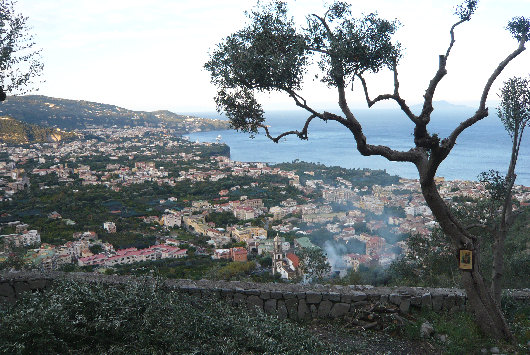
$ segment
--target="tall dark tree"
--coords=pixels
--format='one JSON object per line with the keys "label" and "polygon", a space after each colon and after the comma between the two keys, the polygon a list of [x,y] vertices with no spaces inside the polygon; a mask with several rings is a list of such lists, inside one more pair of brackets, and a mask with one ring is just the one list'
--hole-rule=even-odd
{"label": "tall dark tree", "polygon": [[501,300],[502,278],[504,267],[504,245],[509,228],[513,222],[512,205],[512,192],[516,177],[515,170],[523,137],[524,130],[530,123],[530,79],[514,77],[505,82],[500,94],[501,100],[498,110],[498,114],[512,140],[511,156],[506,176],[502,176],[499,172],[493,171],[481,174],[481,178],[486,184],[490,202],[490,211],[485,227],[491,229],[494,238],[491,291],[499,305]]}
{"label": "tall dark tree", "polygon": [[0,0],[0,101],[5,101],[7,92],[22,94],[28,91],[28,88],[34,78],[40,76],[43,66],[40,60],[40,51],[35,49],[35,44],[34,39],[27,24],[27,18],[16,12],[14,6],[15,2],[10,0]]}
{"label": "tall dark tree", "polygon": [[[212,81],[218,88],[216,99],[218,109],[226,114],[235,129],[256,134],[261,127],[274,143],[289,134],[307,140],[309,125],[314,118],[338,122],[352,133],[358,151],[365,156],[379,155],[391,161],[414,163],[418,170],[422,194],[444,232],[452,241],[455,247],[473,250],[475,258],[480,258],[478,247],[479,238],[471,233],[454,215],[439,193],[434,178],[438,168],[454,147],[458,138],[463,131],[488,116],[487,97],[494,82],[508,64],[525,50],[525,44],[529,39],[530,21],[523,17],[514,18],[507,27],[517,42],[517,46],[495,69],[487,79],[476,112],[457,126],[448,136],[442,139],[428,130],[433,110],[433,98],[438,85],[447,73],[447,62],[455,42],[455,29],[470,20],[477,6],[477,1],[467,0],[454,11],[458,18],[449,31],[450,41],[446,52],[439,56],[437,70],[425,91],[422,110],[419,116],[413,113],[399,92],[398,63],[401,58],[400,44],[391,41],[398,23],[381,19],[375,14],[354,18],[347,3],[339,2],[332,4],[323,15],[309,14],[307,27],[301,30],[296,27],[294,21],[288,17],[285,3],[278,1],[261,6],[249,13],[250,21],[248,26],[226,38],[212,53],[204,68],[210,71]],[[354,80],[360,80],[369,107],[383,100],[394,100],[415,126],[413,134],[415,147],[407,151],[399,151],[383,145],[370,144],[359,121],[348,105],[346,87]],[[511,339],[512,335],[499,306],[495,301],[476,262],[474,270],[461,273],[469,301],[478,323],[485,332],[497,338]],[[265,121],[264,112],[256,97],[256,92],[283,92],[309,115],[302,129],[285,132],[275,137],[271,136]],[[321,80],[337,92],[340,114],[317,110],[299,93],[311,59],[316,59],[321,73]],[[387,67],[394,73],[394,92],[370,98],[365,74],[378,72]]]}

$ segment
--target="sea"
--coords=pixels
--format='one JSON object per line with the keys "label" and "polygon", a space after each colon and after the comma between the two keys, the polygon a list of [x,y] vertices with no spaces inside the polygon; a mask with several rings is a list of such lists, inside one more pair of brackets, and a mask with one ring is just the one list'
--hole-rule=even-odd
{"label": "sea", "polygon": [[[231,130],[198,132],[187,135],[191,141],[208,142],[220,141],[230,147],[232,160],[247,162],[261,162],[274,163],[300,161],[320,163],[329,166],[340,166],[346,168],[364,168],[384,170],[389,174],[407,178],[418,178],[418,173],[413,163],[391,162],[379,156],[363,157],[356,149],[354,138],[348,130],[336,122],[325,122],[315,119],[309,125],[308,141],[303,141],[294,136],[288,136],[276,144],[267,138],[263,132],[252,138],[248,134]],[[449,180],[477,180],[479,173],[490,170],[496,170],[505,174],[509,164],[511,149],[511,139],[497,115],[490,108],[490,115],[466,130],[460,135],[455,146],[450,154],[438,169],[437,176],[443,177]],[[393,149],[407,150],[413,147],[413,123],[400,111],[389,109],[367,110],[369,109],[355,110],[356,118],[361,122],[368,143],[386,145]],[[442,138],[447,137],[454,128],[474,112],[472,108],[464,106],[457,106],[434,111],[429,128],[430,133],[436,133]],[[266,122],[273,136],[285,131],[296,129],[301,130],[307,116],[303,111],[271,111],[266,113]],[[517,176],[516,184],[530,186],[530,127],[528,127],[521,145],[516,171]],[[200,117],[221,118],[215,113],[202,112],[194,114]]]}

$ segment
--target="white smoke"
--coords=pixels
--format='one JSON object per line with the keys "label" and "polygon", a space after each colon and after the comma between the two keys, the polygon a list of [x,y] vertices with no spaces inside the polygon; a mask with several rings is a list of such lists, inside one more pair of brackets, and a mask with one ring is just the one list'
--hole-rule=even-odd
{"label": "white smoke", "polygon": [[331,272],[342,271],[347,269],[347,265],[344,260],[342,256],[348,252],[345,246],[340,244],[336,244],[329,240],[324,243],[324,250],[328,259],[328,261],[331,267]]}

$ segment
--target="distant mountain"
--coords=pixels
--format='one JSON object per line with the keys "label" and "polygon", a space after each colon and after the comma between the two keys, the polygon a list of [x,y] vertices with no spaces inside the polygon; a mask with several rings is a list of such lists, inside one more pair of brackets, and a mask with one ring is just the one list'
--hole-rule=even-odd
{"label": "distant mountain", "polygon": [[20,144],[42,142],[55,142],[67,139],[72,139],[76,137],[76,134],[71,132],[67,132],[57,128],[48,128],[19,121],[8,116],[0,117],[0,142],[5,143]]}
{"label": "distant mountain", "polygon": [[39,95],[28,95],[26,96],[12,96],[0,104],[0,114],[9,116],[28,123],[64,129],[81,129],[93,126],[133,126],[149,124],[156,125],[162,123],[166,126],[174,129],[181,134],[198,131],[226,129],[229,124],[225,121],[201,118],[177,114],[169,111],[158,111],[152,112],[134,111],[112,105],[79,100],[72,100],[48,97]]}

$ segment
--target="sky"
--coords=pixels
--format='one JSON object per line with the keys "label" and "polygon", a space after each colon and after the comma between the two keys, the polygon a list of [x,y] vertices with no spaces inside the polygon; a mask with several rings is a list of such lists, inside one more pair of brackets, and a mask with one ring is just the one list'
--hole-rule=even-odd
{"label": "sky", "polygon": [[[215,88],[210,82],[209,73],[202,68],[210,53],[223,38],[243,27],[246,21],[245,11],[252,8],[252,1],[241,0],[17,0],[16,9],[27,17],[38,47],[42,49],[42,60],[44,64],[43,83],[38,84],[38,94],[61,98],[85,100],[116,105],[130,109],[150,111],[166,109],[179,113],[215,111]],[[458,104],[476,104],[486,81],[498,63],[518,46],[504,27],[513,16],[530,16],[530,0],[481,0],[473,20],[457,28],[456,41],[448,63],[448,74],[438,88],[435,99],[449,101]],[[377,11],[380,16],[389,19],[398,19],[402,25],[396,36],[404,49],[404,56],[399,67],[401,96],[411,104],[419,103],[426,88],[437,68],[439,54],[445,53],[450,39],[448,30],[457,17],[453,15],[455,6],[461,1],[447,0],[349,0],[355,15]],[[302,95],[317,108],[336,108],[336,93],[318,82],[306,81]],[[513,61],[497,81],[489,97],[495,100],[503,80],[515,75],[524,76],[530,74],[530,49]],[[324,1],[306,0],[288,0],[288,6],[294,19],[302,25],[308,13],[324,13]],[[367,78],[371,96],[391,92],[393,83],[389,72]],[[259,97],[267,110],[295,108],[290,99],[276,93]],[[352,107],[366,107],[360,86],[356,86],[347,95]]]}

